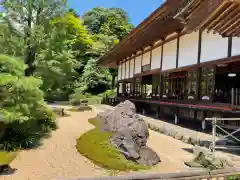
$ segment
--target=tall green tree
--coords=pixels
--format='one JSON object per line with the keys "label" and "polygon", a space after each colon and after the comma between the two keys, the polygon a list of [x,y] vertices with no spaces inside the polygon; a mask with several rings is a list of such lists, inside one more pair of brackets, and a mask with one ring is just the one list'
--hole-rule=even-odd
{"label": "tall green tree", "polygon": [[28,76],[32,75],[35,69],[35,64],[36,56],[40,48],[46,37],[46,33],[48,32],[48,27],[50,22],[53,18],[58,17],[66,13],[66,0],[4,0],[2,4],[3,4],[4,8],[4,14],[3,18],[4,22],[8,24],[9,31],[11,31],[11,35],[17,37],[15,36],[20,36],[24,41],[24,45],[26,45],[21,48],[24,49],[24,60],[27,65],[27,69],[25,71],[25,75]]}
{"label": "tall green tree", "polygon": [[[43,89],[46,93],[48,99],[52,98],[56,100],[58,99],[67,100],[68,95],[72,93],[75,80],[79,78],[79,74],[77,72],[82,62],[82,58],[85,57],[86,51],[92,47],[93,41],[84,26],[82,21],[71,13],[67,13],[63,17],[55,18],[51,23],[51,30],[45,43],[45,47],[40,50],[37,56],[36,67],[36,74],[43,79]],[[61,31],[58,30],[61,29]]]}
{"label": "tall green tree", "polygon": [[29,148],[39,144],[39,140],[52,130],[56,128],[55,117],[51,109],[48,108],[45,103],[43,97],[43,93],[40,89],[41,84],[42,80],[34,77],[27,77],[24,75],[26,66],[22,59],[17,59],[4,55],[0,55],[0,113],[1,117],[0,130],[0,149],[9,150],[14,150],[24,148]]}
{"label": "tall green tree", "polygon": [[87,51],[92,48],[93,41],[91,36],[83,25],[83,21],[67,8],[65,0],[6,0],[3,2],[4,8],[4,13],[0,27],[0,52],[6,54],[13,56],[21,57],[27,66],[24,75],[29,76],[33,75],[39,77],[43,80],[42,87],[41,87],[48,99],[51,95],[55,99],[63,98],[65,100],[72,91],[75,81],[79,75],[77,71],[82,68],[82,72],[87,62],[86,57]]}
{"label": "tall green tree", "polygon": [[[96,7],[84,14],[83,18],[84,22],[84,23],[92,34],[98,39],[98,45],[101,45],[101,50],[99,54],[98,58],[104,54],[103,52],[105,52],[109,50],[115,45],[125,36],[133,29],[133,25],[128,21],[130,21],[127,14],[123,9],[117,8],[108,8]],[[111,69],[109,70],[112,76],[112,88],[116,87],[115,86],[115,80],[117,76],[117,70],[115,69]]]}
{"label": "tall green tree", "polygon": [[133,29],[133,25],[128,21],[130,21],[128,16],[126,12],[122,9],[118,8],[108,8],[96,7],[84,14],[83,18],[84,22],[84,23],[91,32],[95,34],[102,34],[114,36],[119,40],[126,35]]}
{"label": "tall green tree", "polygon": [[81,77],[81,79],[77,85],[77,90],[76,88],[75,93],[81,93],[79,94],[89,93],[94,95],[105,92],[106,90],[110,88],[110,82],[111,76],[109,73],[108,69],[102,68],[98,66],[96,61],[95,59],[91,59],[86,63],[88,64],[84,67],[84,71]]}

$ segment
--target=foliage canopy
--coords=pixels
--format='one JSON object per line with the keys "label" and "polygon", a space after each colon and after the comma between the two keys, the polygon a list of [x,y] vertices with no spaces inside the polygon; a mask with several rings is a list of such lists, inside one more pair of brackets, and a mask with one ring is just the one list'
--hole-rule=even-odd
{"label": "foliage canopy", "polygon": [[46,105],[44,100],[53,101],[59,100],[62,101],[69,100],[70,97],[78,99],[82,95],[89,94],[89,96],[101,94],[107,90],[115,88],[116,70],[111,70],[100,67],[97,63],[97,59],[119,42],[133,27],[130,23],[126,12],[118,8],[102,8],[98,7],[86,12],[82,18],[72,9],[68,8],[66,0],[5,0],[0,2],[3,8],[0,14],[0,105],[0,112],[2,121],[0,123],[0,148],[10,150],[22,148],[29,148],[39,143],[41,138],[56,128],[55,117],[54,113]]}

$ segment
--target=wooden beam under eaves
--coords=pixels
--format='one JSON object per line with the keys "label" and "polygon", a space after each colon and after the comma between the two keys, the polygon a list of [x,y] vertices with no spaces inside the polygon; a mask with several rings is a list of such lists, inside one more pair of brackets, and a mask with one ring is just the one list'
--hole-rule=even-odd
{"label": "wooden beam under eaves", "polygon": [[215,28],[217,24],[225,19],[236,7],[236,6],[235,4],[231,4],[221,13],[219,13],[221,14],[217,16],[213,21],[209,23],[206,27],[208,30],[209,31],[210,31],[214,28]]}

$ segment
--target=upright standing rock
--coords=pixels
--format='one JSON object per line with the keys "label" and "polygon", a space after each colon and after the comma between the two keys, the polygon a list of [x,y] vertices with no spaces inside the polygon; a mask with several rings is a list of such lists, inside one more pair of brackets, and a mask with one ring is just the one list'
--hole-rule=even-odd
{"label": "upright standing rock", "polygon": [[134,104],[129,101],[126,101],[116,106],[114,110],[109,110],[98,115],[101,127],[104,131],[112,132],[113,134],[111,139],[111,143],[118,148],[118,149],[127,159],[131,160],[140,164],[151,166],[157,164],[160,160],[159,156],[151,149],[146,146],[147,140],[149,136],[148,126],[145,122],[140,116],[136,114],[136,109]]}

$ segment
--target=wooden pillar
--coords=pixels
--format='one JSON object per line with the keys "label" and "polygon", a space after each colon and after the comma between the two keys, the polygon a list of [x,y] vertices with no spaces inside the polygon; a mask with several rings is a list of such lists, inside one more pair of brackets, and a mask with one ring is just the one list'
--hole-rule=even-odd
{"label": "wooden pillar", "polygon": [[229,37],[228,40],[228,57],[231,57],[232,55],[232,37]]}
{"label": "wooden pillar", "polygon": [[179,108],[177,106],[176,109],[174,117],[174,122],[176,125],[179,124]]}
{"label": "wooden pillar", "polygon": [[206,130],[206,121],[204,119],[202,122],[202,130]]}
{"label": "wooden pillar", "polygon": [[179,50],[180,40],[180,36],[178,33],[177,41],[177,45],[176,58],[176,68],[178,68],[178,63],[179,65],[178,61],[179,63]]}
{"label": "wooden pillar", "polygon": [[[197,69],[197,75],[196,90],[196,99],[194,100],[199,100],[200,96],[200,92],[201,88],[200,90],[201,86],[200,87],[201,83],[201,69],[199,66]],[[199,30],[199,34],[198,47],[198,56],[197,63],[200,64],[201,59],[202,43],[202,32],[203,31]]]}
{"label": "wooden pillar", "polygon": [[117,82],[117,96],[119,96],[119,82]]}
{"label": "wooden pillar", "polygon": [[160,84],[159,91],[159,95],[160,93],[159,99],[161,99],[161,97],[163,90],[163,77],[161,72],[162,70],[163,58],[164,48],[164,44],[162,44],[161,47],[161,55],[160,70],[160,82],[159,86]]}
{"label": "wooden pillar", "polygon": [[175,116],[174,123],[177,125],[179,123],[179,119],[177,113],[173,116]]}
{"label": "wooden pillar", "polygon": [[133,74],[133,96],[137,96],[135,95],[136,91],[135,88],[136,82],[136,78],[134,77],[135,73],[135,64],[136,54],[134,54],[134,61]]}

